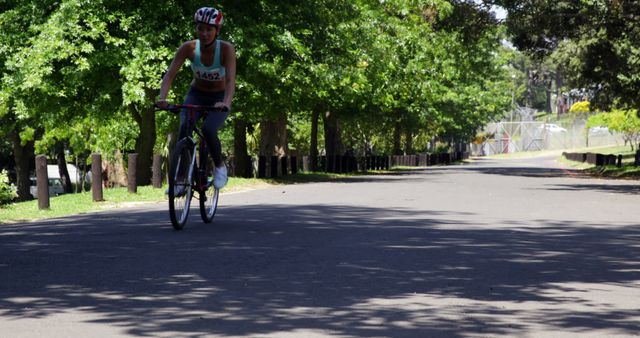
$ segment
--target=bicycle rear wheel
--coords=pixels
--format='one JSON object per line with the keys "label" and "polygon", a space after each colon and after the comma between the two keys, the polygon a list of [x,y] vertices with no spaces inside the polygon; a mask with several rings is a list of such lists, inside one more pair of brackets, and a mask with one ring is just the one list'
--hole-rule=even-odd
{"label": "bicycle rear wheel", "polygon": [[213,182],[215,173],[215,168],[211,155],[207,154],[202,157],[206,157],[206,162],[201,162],[201,166],[204,165],[204,169],[205,174],[202,180],[204,185],[200,191],[200,213],[204,223],[210,223],[214,217],[217,209],[219,193],[219,189],[214,188]]}
{"label": "bicycle rear wheel", "polygon": [[193,149],[191,143],[188,139],[182,139],[177,144],[172,157],[169,175],[169,187],[168,192],[170,217],[173,227],[177,230],[181,230],[187,222],[192,194],[192,186],[190,178],[192,177],[192,153]]}

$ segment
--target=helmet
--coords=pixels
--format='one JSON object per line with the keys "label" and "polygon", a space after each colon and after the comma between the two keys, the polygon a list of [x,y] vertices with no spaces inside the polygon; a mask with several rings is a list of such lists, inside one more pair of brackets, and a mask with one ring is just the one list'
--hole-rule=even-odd
{"label": "helmet", "polygon": [[214,8],[210,7],[202,7],[196,11],[194,18],[195,23],[203,23],[211,25],[222,26],[223,22],[223,14],[218,10]]}

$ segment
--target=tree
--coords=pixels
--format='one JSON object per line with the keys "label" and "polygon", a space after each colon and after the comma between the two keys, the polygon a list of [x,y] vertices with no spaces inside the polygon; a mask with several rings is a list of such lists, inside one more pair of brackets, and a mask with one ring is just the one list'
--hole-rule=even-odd
{"label": "tree", "polygon": [[[290,143],[317,155],[322,142],[328,156],[348,150],[363,154],[393,150],[407,153],[425,149],[429,140],[437,136],[450,140],[463,140],[509,105],[510,81],[504,70],[505,57],[499,49],[499,34],[488,12],[466,1],[423,0],[283,1],[263,1],[221,1],[217,5],[227,16],[223,37],[235,43],[238,57],[237,93],[232,118],[234,136],[227,130],[221,134],[227,150],[233,141],[233,154],[246,164],[254,126],[261,131],[263,154],[276,149],[282,154]],[[4,74],[0,91],[0,117],[16,125],[18,145],[29,148],[13,153],[33,155],[33,147],[61,158],[69,154],[77,159],[98,150],[110,156],[116,152],[139,152],[138,183],[148,182],[152,151],[166,152],[171,142],[165,136],[176,129],[176,117],[151,110],[162,75],[179,44],[193,37],[192,12],[201,4],[191,1],[159,5],[150,1],[131,3],[107,0],[87,2],[80,0],[49,1],[43,8],[34,1],[10,2],[11,10],[1,13],[0,25],[11,35],[0,37],[7,48],[0,49],[1,66]],[[190,75],[187,70],[178,75],[170,99],[177,102],[189,86]]]}
{"label": "tree", "polygon": [[[110,121],[125,120],[124,115],[129,113],[137,128],[135,151],[139,153],[137,183],[148,184],[151,176],[151,160],[156,138],[156,123],[152,105],[161,75],[166,67],[165,62],[173,56],[173,49],[189,34],[190,20],[184,20],[184,10],[178,6],[159,6],[154,2],[148,1],[124,4],[111,1],[94,1],[66,0],[45,6],[34,1],[16,4],[13,10],[2,14],[7,20],[2,21],[15,25],[14,30],[29,31],[28,36],[11,42],[11,53],[6,54],[6,74],[3,81],[2,92],[10,111],[19,111],[17,123],[33,126],[27,119],[38,120],[44,133],[56,131],[54,126],[82,120],[86,116],[93,116],[91,122],[99,125]],[[180,27],[183,35],[175,34],[176,26]],[[184,4],[192,14],[191,4]]]}
{"label": "tree", "polygon": [[0,84],[0,119],[2,131],[11,142],[15,165],[18,200],[27,200],[31,198],[30,191],[30,171],[34,166],[35,156],[33,152],[35,140],[41,133],[42,129],[38,119],[33,118],[28,107],[21,98],[20,82],[15,80],[10,74],[12,70],[16,68],[16,52],[23,48],[24,43],[29,40],[33,25],[41,24],[45,20],[53,5],[53,1],[40,1],[36,7],[31,1],[6,1],[4,10],[0,14],[0,29],[3,33],[0,37],[0,71],[3,75]]}
{"label": "tree", "polygon": [[616,106],[640,110],[640,63],[636,62],[640,55],[640,3],[636,1],[609,1],[603,0],[573,1],[569,0],[549,1],[497,0],[492,2],[505,8],[508,12],[506,24],[516,46],[539,58],[545,58],[555,53],[556,60],[562,64],[570,85],[576,88],[585,88],[591,90],[593,97],[591,101],[594,106],[603,110]]}

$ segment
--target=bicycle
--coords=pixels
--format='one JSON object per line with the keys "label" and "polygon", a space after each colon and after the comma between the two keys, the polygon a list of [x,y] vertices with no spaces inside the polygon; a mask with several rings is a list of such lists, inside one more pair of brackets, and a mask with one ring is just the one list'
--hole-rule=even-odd
{"label": "bicycle", "polygon": [[[215,166],[207,148],[206,140],[201,130],[196,124],[196,112],[206,113],[227,112],[227,109],[210,106],[204,106],[185,104],[171,104],[164,108],[155,106],[156,111],[165,110],[178,114],[182,109],[187,109],[187,116],[188,130],[194,131],[178,141],[172,154],[170,162],[168,182],[169,186],[168,190],[169,210],[171,222],[174,229],[180,230],[186,225],[194,189],[197,192],[200,206],[200,214],[204,223],[211,223],[216,213],[219,196],[219,189],[215,188],[213,183],[215,171]],[[197,141],[192,137],[193,133],[198,136]]]}

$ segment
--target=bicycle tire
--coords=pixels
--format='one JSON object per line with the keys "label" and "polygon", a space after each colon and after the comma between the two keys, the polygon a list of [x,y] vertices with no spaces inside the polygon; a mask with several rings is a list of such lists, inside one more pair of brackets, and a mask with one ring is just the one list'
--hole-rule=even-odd
{"label": "bicycle tire", "polygon": [[[169,187],[168,191],[169,203],[169,210],[172,226],[177,230],[181,230],[187,222],[193,190],[192,181],[190,178],[192,178],[192,144],[189,139],[182,139],[177,143],[172,157],[169,178]],[[183,189],[182,193],[180,190],[181,186]]]}
{"label": "bicycle tire", "polygon": [[203,180],[199,198],[200,210],[201,217],[204,223],[211,223],[215,215],[217,208],[219,197],[219,190],[213,184],[215,172],[215,167],[211,157],[206,151],[206,161],[201,163],[204,167],[205,176],[201,178]]}

